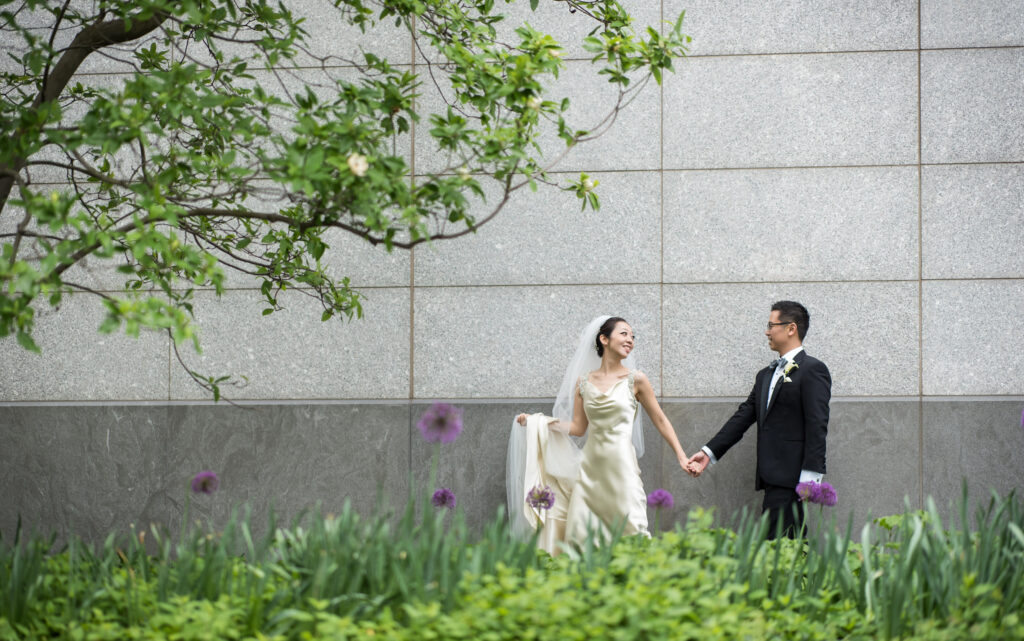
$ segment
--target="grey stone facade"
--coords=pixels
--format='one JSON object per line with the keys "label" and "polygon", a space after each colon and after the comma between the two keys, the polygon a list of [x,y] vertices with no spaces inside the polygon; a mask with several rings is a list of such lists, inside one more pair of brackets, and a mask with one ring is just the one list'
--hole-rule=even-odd
{"label": "grey stone facade", "polygon": [[[248,375],[248,387],[224,391],[243,406],[212,405],[178,365],[165,335],[145,334],[137,340],[95,333],[102,313],[96,301],[78,296],[38,318],[41,358],[21,350],[12,339],[0,342],[0,529],[6,537],[20,516],[28,526],[96,537],[131,523],[180,522],[190,476],[203,468],[220,473],[223,491],[191,506],[193,513],[221,520],[233,504],[248,501],[260,521],[270,506],[287,516],[319,501],[330,512],[347,500],[369,511],[379,490],[401,503],[412,480],[425,483],[433,449],[421,442],[414,423],[431,400],[446,399],[465,408],[465,433],[442,451],[439,483],[454,490],[471,523],[481,525],[503,503],[506,433],[516,411],[548,411],[578,331],[595,314],[626,316],[637,330],[639,359],[688,453],[704,443],[748,393],[755,372],[772,358],[762,333],[770,304],[781,297],[803,301],[813,316],[806,349],[829,365],[834,379],[827,479],[839,490],[838,518],[879,516],[935,498],[941,506],[958,498],[965,477],[975,498],[1019,487],[1024,468],[1024,330],[1024,6],[1017,0],[781,0],[758,7],[738,0],[633,0],[638,23],[655,25],[685,9],[692,53],[661,86],[651,85],[601,140],[570,153],[558,169],[570,177],[586,170],[601,182],[602,210],[581,213],[574,197],[555,191],[519,197],[476,235],[390,256],[341,236],[331,251],[332,264],[366,294],[364,320],[323,324],[304,296],[293,295],[286,311],[263,319],[254,283],[237,280],[220,300],[202,291],[195,302],[204,352],[185,356],[199,370]],[[753,489],[753,433],[699,480],[682,474],[650,425],[642,465],[645,487],[672,490],[677,504],[663,524],[682,519],[692,505],[715,506],[722,516],[759,503]],[[591,75],[583,52],[568,47],[568,66],[557,88],[573,97],[578,114],[600,104],[604,83]],[[543,1],[533,25],[566,38],[567,12]],[[109,271],[91,265],[89,286],[111,288],[119,282]],[[385,42],[393,61],[413,55],[406,35]],[[433,152],[417,138],[415,167],[429,171]],[[324,20],[315,20],[314,38],[334,41]],[[324,2],[292,2],[318,16]]]}

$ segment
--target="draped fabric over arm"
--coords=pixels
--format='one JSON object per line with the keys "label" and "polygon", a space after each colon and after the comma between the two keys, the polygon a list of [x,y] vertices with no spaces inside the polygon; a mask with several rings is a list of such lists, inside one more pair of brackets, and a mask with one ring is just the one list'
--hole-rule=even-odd
{"label": "draped fabric over arm", "polygon": [[[527,418],[526,426],[521,426],[514,420],[510,432],[507,462],[506,488],[511,528],[514,536],[527,541],[537,529],[541,529],[538,547],[554,554],[559,541],[564,540],[565,520],[573,484],[578,474],[582,454],[579,448],[566,433],[550,428],[548,424],[554,420],[541,414],[533,414]],[[550,488],[555,497],[554,505],[547,510],[530,506],[526,500],[531,489],[538,486]]]}

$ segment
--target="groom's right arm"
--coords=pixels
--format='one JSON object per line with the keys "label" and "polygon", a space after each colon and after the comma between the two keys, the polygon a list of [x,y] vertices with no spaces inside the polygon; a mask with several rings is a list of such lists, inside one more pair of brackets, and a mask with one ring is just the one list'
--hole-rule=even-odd
{"label": "groom's right arm", "polygon": [[735,413],[730,417],[719,431],[708,443],[704,448],[705,452],[710,451],[711,462],[716,462],[734,445],[740,440],[746,431],[756,420],[756,406],[755,393],[758,385],[756,381],[746,401],[740,404]]}

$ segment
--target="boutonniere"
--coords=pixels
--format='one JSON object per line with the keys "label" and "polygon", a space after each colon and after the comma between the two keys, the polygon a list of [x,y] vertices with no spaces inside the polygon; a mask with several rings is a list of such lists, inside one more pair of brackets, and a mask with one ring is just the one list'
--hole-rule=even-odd
{"label": "boutonniere", "polygon": [[787,362],[783,369],[783,382],[786,383],[792,382],[792,380],[789,376],[790,372],[795,369],[798,369],[798,364],[794,361],[787,361]]}

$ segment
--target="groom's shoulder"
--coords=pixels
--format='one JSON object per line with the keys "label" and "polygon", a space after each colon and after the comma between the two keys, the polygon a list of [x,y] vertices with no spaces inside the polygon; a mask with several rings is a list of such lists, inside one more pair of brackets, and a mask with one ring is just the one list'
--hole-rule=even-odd
{"label": "groom's shoulder", "polygon": [[799,364],[806,369],[821,369],[828,373],[828,368],[824,362],[812,356],[804,350],[804,355],[803,362]]}

